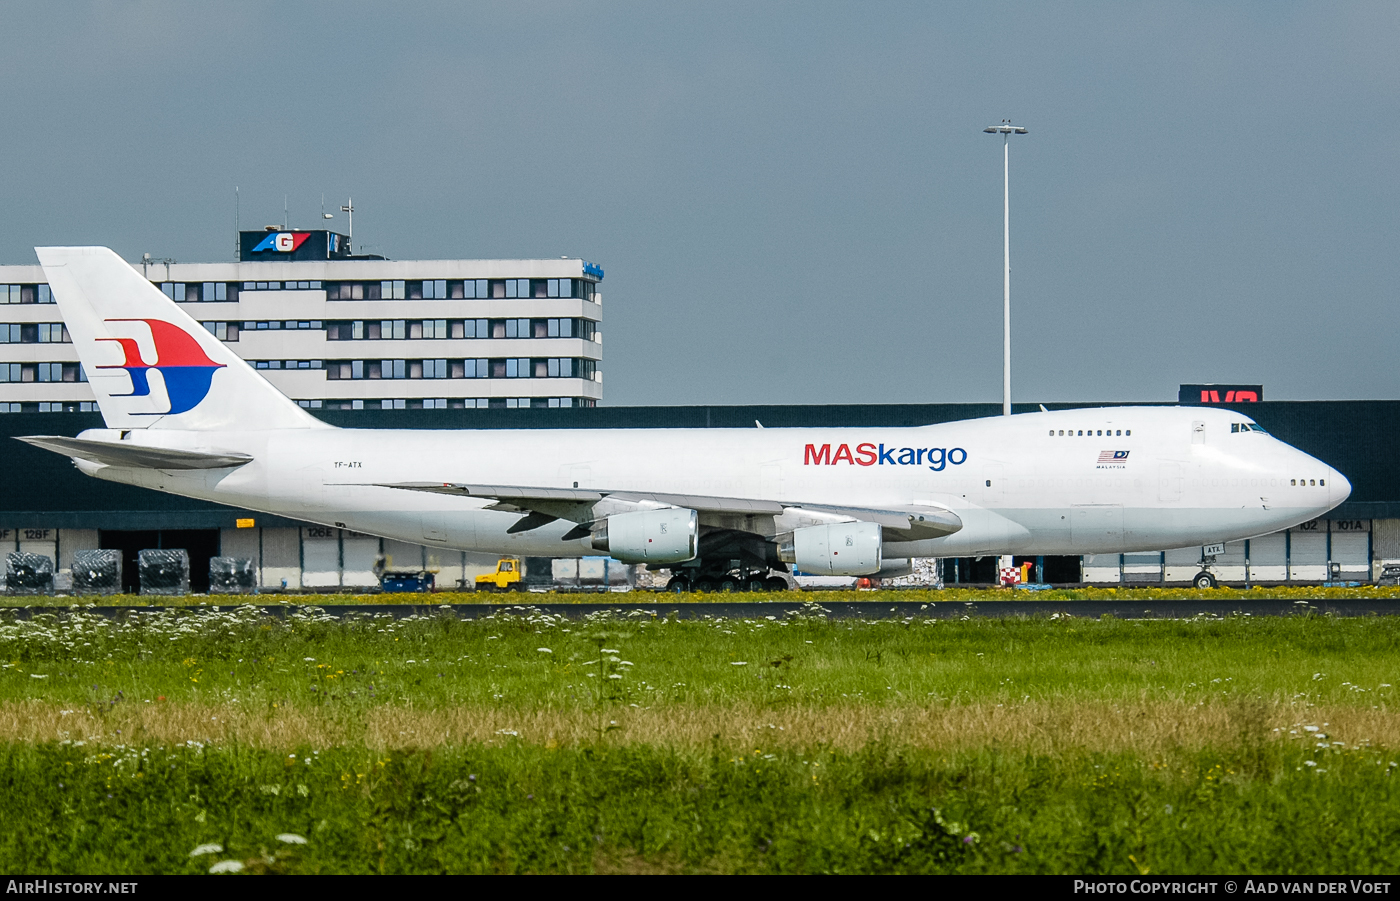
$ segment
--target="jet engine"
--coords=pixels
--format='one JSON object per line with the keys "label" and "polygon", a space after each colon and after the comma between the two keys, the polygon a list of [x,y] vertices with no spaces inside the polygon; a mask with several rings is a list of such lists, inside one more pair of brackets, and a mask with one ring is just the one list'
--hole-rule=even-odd
{"label": "jet engine", "polygon": [[625,563],[673,564],[687,561],[697,557],[698,537],[698,515],[695,510],[680,508],[667,508],[617,514],[607,517],[600,529],[593,531],[590,544],[596,549],[608,552],[611,557]]}
{"label": "jet engine", "polygon": [[861,522],[846,522],[797,529],[784,539],[779,539],[779,556],[782,561],[795,565],[799,571],[816,575],[871,575],[881,570],[881,528],[877,523]]}

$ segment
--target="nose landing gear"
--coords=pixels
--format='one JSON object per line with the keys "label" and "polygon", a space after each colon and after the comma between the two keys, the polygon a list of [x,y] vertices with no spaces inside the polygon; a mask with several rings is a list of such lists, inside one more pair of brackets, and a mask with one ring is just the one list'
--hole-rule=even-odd
{"label": "nose landing gear", "polygon": [[1211,573],[1210,569],[1216,562],[1217,554],[1224,554],[1224,544],[1203,546],[1200,564],[1202,569],[1192,580],[1193,586],[1198,589],[1213,589],[1218,587],[1218,582],[1215,576]]}

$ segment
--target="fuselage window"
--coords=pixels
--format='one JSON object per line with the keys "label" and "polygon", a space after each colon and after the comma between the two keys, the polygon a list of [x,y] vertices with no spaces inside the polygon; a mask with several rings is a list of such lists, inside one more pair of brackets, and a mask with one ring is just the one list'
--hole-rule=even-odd
{"label": "fuselage window", "polygon": [[1315,480],[1311,480],[1310,479],[1309,484],[1315,486],[1316,484]]}
{"label": "fuselage window", "polygon": [[1083,435],[1083,431],[1081,429],[1078,433],[1079,437]]}
{"label": "fuselage window", "polygon": [[985,485],[987,486],[985,487],[990,487],[992,483],[991,484],[991,480],[986,480]]}
{"label": "fuselage window", "polygon": [[1325,486],[1325,479],[1321,479],[1320,481],[1319,479],[1319,486]]}
{"label": "fuselage window", "polygon": [[1131,431],[1130,429],[1126,431],[1126,436],[1131,436]]}
{"label": "fuselage window", "polygon": [[1292,480],[1290,480],[1290,485],[1292,486],[1296,486],[1297,482],[1296,483],[1296,479]]}

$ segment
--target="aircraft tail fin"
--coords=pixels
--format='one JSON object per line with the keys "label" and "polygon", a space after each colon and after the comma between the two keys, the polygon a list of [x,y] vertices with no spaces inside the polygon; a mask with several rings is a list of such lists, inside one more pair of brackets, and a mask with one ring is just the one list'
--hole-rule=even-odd
{"label": "aircraft tail fin", "polygon": [[36,252],[109,429],[249,430],[330,427],[298,406],[110,249],[103,247],[36,247]]}

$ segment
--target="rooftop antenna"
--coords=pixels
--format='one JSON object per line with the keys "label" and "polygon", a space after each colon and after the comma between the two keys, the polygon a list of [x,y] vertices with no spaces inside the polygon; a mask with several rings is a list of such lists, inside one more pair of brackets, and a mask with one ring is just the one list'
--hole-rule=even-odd
{"label": "rooftop antenna", "polygon": [[283,229],[284,231],[288,230],[288,223],[287,200],[287,194],[284,193],[284,216]]}
{"label": "rooftop antenna", "polygon": [[348,214],[349,225],[347,238],[351,245],[351,251],[353,254],[353,214],[354,210],[352,198],[348,198],[347,205],[342,205],[340,209]]}
{"label": "rooftop antenna", "polygon": [[241,258],[240,229],[240,200],[239,187],[235,185],[235,260],[240,262]]}

